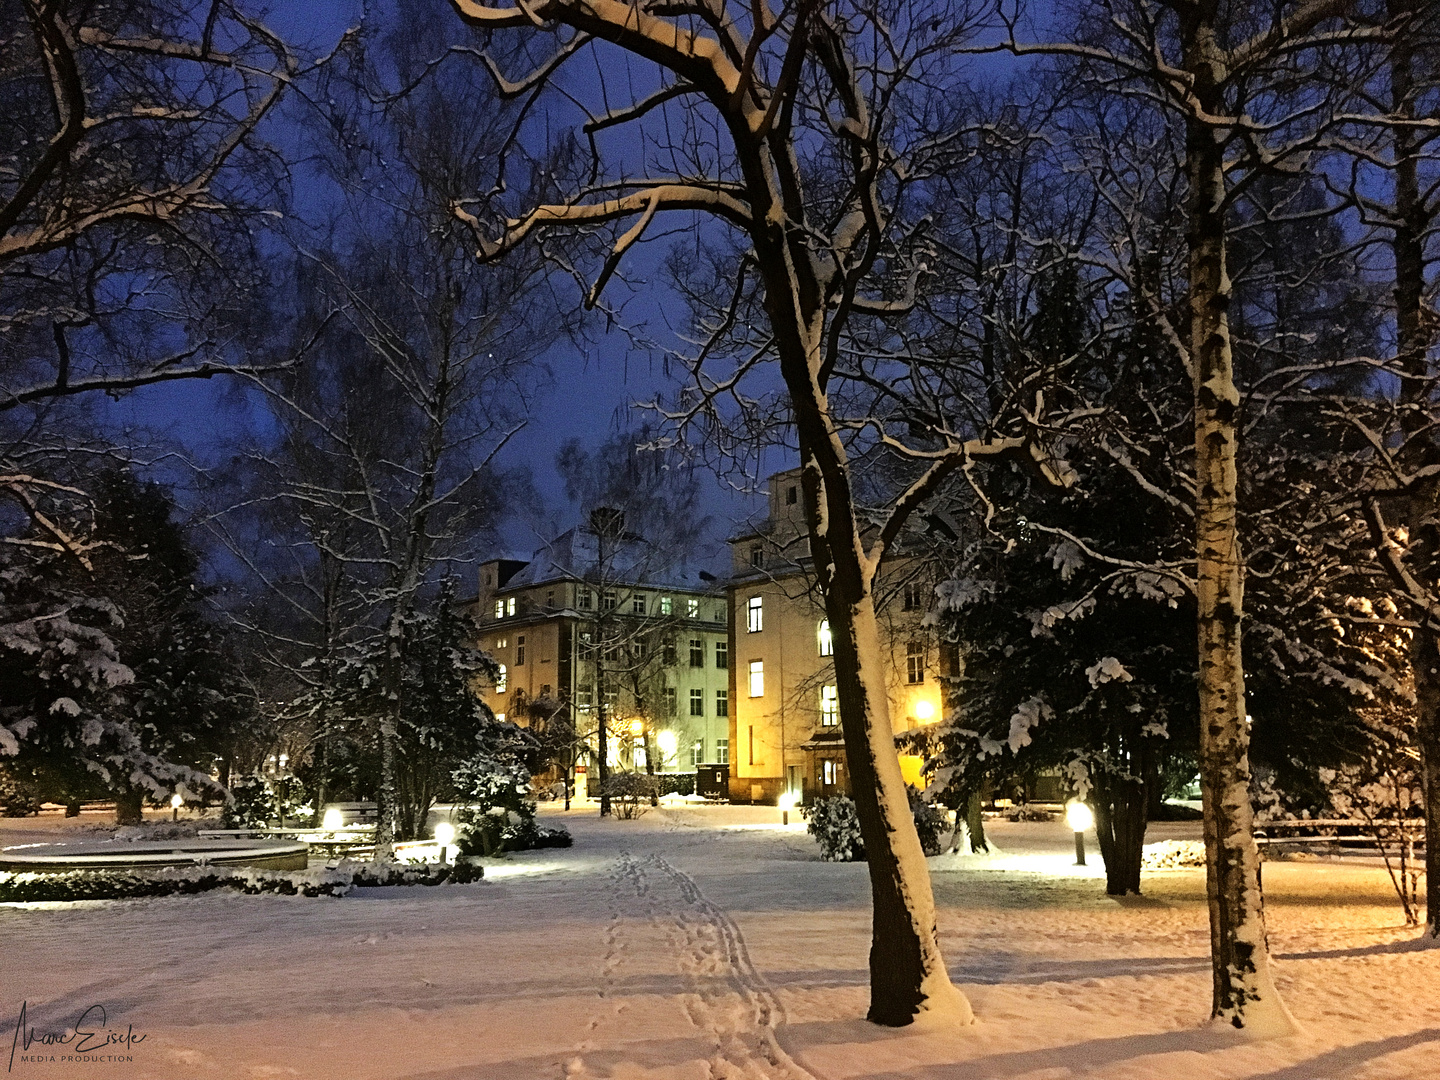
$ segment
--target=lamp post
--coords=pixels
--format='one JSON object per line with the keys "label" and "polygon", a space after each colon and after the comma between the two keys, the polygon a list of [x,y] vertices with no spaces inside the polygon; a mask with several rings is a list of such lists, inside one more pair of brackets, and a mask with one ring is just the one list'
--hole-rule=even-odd
{"label": "lamp post", "polygon": [[323,812],[321,826],[324,831],[333,834],[339,832],[344,826],[343,813],[339,807],[330,807]]}
{"label": "lamp post", "polygon": [[440,862],[443,866],[447,861],[447,849],[455,840],[455,829],[452,823],[442,822],[436,825],[434,833],[435,838],[440,847]]}
{"label": "lamp post", "polygon": [[1086,866],[1086,856],[1084,844],[1084,831],[1092,827],[1094,818],[1091,809],[1084,802],[1074,801],[1067,805],[1066,812],[1066,819],[1074,834],[1076,857],[1076,866]]}
{"label": "lamp post", "polygon": [[182,806],[184,801],[182,795],[177,792],[172,795],[171,801],[172,811],[172,822],[178,822],[178,809]]}

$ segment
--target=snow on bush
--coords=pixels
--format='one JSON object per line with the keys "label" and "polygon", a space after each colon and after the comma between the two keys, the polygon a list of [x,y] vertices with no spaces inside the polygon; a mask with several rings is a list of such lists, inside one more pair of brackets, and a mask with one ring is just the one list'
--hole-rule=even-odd
{"label": "snow on bush", "polygon": [[862,861],[865,855],[855,804],[849,797],[841,795],[830,798],[818,798],[801,812],[807,820],[807,832],[815,837],[821,848],[821,858],[825,861]]}
{"label": "snow on bush", "polygon": [[1201,841],[1185,840],[1172,840],[1147,845],[1143,848],[1141,865],[1143,870],[1160,870],[1190,868],[1204,868],[1206,864],[1205,844]]}
{"label": "snow on bush", "polygon": [[458,842],[460,851],[467,855],[494,855],[500,852],[550,847],[569,847],[573,842],[567,829],[540,826],[535,822],[536,802],[531,792],[530,774],[522,763],[481,753],[463,763],[452,775],[457,791],[465,805],[457,814],[461,827]]}
{"label": "snow on bush", "polygon": [[465,861],[451,864],[368,863],[343,860],[333,867],[293,872],[263,870],[243,867],[173,867],[150,871],[76,871],[56,873],[0,872],[0,902],[105,900],[193,894],[224,888],[235,889],[248,894],[274,893],[283,895],[342,896],[355,887],[435,885],[448,881],[455,884],[467,884],[483,878],[483,867]]}
{"label": "snow on bush", "polygon": [[[863,861],[866,857],[855,806],[851,798],[842,795],[829,798],[819,798],[801,811],[807,822],[807,832],[815,837],[821,848],[821,858],[825,861]],[[943,808],[926,802],[914,788],[908,788],[916,830],[926,856],[941,854],[942,849],[941,835],[950,829],[948,816]]]}

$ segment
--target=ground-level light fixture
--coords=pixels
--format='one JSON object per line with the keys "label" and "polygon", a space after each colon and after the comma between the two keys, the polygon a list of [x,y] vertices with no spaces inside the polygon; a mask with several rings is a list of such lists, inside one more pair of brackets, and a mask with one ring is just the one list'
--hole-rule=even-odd
{"label": "ground-level light fixture", "polygon": [[178,811],[184,802],[183,796],[178,791],[172,795],[171,801],[172,811],[172,821],[178,821]]}
{"label": "ground-level light fixture", "polygon": [[337,807],[330,807],[324,811],[322,818],[322,830],[333,833],[340,831],[344,825],[343,811]]}
{"label": "ground-level light fixture", "polygon": [[1066,820],[1073,832],[1075,839],[1076,865],[1082,866],[1086,865],[1086,857],[1084,843],[1084,832],[1092,827],[1094,822],[1094,814],[1085,802],[1073,801],[1066,806]]}
{"label": "ground-level light fixture", "polygon": [[672,730],[667,729],[659,732],[657,736],[657,744],[662,754],[667,757],[673,756],[678,748],[678,735]]}
{"label": "ground-level light fixture", "polygon": [[777,799],[777,804],[780,808],[782,812],[782,825],[788,825],[788,819],[789,811],[794,808],[798,801],[797,795],[792,791],[786,791]]}
{"label": "ground-level light fixture", "polygon": [[456,832],[454,825],[449,822],[441,822],[436,825],[434,832],[435,839],[440,848],[440,862],[443,864],[447,862],[447,849],[454,843]]}

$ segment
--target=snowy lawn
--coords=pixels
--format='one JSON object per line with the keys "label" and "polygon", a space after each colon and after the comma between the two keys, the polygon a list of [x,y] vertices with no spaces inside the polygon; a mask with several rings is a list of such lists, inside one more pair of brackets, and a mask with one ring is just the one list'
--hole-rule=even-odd
{"label": "snowy lawn", "polygon": [[[1107,900],[1092,839],[1090,868],[1074,868],[1071,836],[1062,824],[994,824],[990,837],[1005,854],[986,859],[932,859],[942,939],[952,976],[975,1005],[978,1024],[954,1031],[883,1030],[865,1023],[868,891],[863,865],[821,863],[801,824],[783,828],[773,807],[655,810],[635,822],[599,821],[592,809],[561,814],[577,845],[494,862],[479,885],[359,891],[340,900],[221,894],[151,900],[0,908],[0,974],[7,1059],[21,1001],[37,1031],[61,1031],[92,1004],[107,1008],[105,1028],[144,1036],[122,1063],[66,1063],[71,1048],[34,1045],[13,1062],[14,1077],[440,1078],[694,1078],[871,1078],[1057,1080],[1070,1077],[1304,1080],[1333,1077],[1420,1080],[1440,1076],[1440,951],[1414,951],[1383,869],[1318,861],[1266,864],[1264,876],[1280,988],[1306,1033],[1286,1040],[1254,1044],[1199,1029],[1210,1000],[1203,870],[1149,873],[1143,900]],[[3,844],[35,842],[56,819],[0,823]],[[1156,826],[1150,839],[1198,837],[1196,825]]]}

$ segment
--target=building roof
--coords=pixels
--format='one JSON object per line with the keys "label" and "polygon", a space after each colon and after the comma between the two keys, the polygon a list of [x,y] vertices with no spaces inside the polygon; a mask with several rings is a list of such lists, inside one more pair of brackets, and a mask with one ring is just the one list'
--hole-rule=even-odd
{"label": "building roof", "polygon": [[603,538],[607,549],[602,565],[600,547],[602,538],[589,529],[573,528],[561,534],[534,552],[531,560],[508,579],[501,592],[558,582],[577,581],[632,586],[636,585],[712,595],[719,591],[722,582],[716,575],[676,560],[674,554],[633,533],[624,533],[619,539]]}

